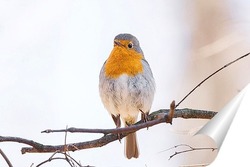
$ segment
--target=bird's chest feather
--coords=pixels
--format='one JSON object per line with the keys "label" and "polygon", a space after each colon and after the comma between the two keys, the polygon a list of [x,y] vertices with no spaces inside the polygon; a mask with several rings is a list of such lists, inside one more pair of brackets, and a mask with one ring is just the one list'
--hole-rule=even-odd
{"label": "bird's chest feather", "polygon": [[128,51],[122,48],[114,48],[111,53],[109,57],[106,62],[105,67],[105,75],[110,78],[117,78],[122,75],[125,74],[129,76],[134,76],[142,72],[143,72],[143,66],[141,61],[142,59],[142,55],[132,50],[130,51]]}

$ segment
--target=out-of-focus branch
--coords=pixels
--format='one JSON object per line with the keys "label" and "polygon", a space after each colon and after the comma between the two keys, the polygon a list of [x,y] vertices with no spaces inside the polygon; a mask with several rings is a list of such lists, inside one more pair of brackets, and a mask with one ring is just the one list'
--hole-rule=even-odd
{"label": "out-of-focus branch", "polygon": [[169,159],[169,160],[173,158],[175,156],[179,154],[181,154],[194,151],[201,150],[209,150],[214,151],[219,149],[215,147],[193,147],[187,144],[181,144],[177,145],[169,149],[165,150],[166,151],[173,149],[175,149],[179,147],[185,147],[187,148],[181,151],[175,151],[175,153],[170,156]]}
{"label": "out-of-focus branch", "polygon": [[179,101],[175,107],[177,108],[188,96],[192,93],[200,86],[206,81],[213,76],[218,73],[222,70],[233,64],[238,61],[241,60],[246,57],[250,55],[250,51],[249,53],[247,53],[244,55],[240,57],[239,57],[236,59],[228,63],[219,69],[217,70],[213,73],[207,77],[203,80],[190,91],[180,102]]}

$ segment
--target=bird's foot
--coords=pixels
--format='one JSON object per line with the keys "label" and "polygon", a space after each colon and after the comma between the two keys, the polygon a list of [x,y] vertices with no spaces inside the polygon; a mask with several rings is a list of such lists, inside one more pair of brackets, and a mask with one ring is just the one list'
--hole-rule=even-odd
{"label": "bird's foot", "polygon": [[[114,116],[116,115],[111,114],[113,120],[116,126],[116,128],[120,128],[121,126],[121,124],[120,115]],[[117,136],[118,139],[121,144],[121,134],[118,133]]]}
{"label": "bird's foot", "polygon": [[[142,111],[144,110],[139,109],[141,113],[141,119],[145,124],[148,120],[148,117],[149,113],[147,112]],[[148,129],[150,127],[147,127],[147,131]]]}

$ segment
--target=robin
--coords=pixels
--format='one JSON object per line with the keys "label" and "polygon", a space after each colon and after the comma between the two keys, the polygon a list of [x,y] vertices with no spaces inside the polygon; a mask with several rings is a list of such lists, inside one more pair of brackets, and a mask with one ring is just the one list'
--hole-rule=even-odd
{"label": "robin", "polygon": [[[120,117],[125,125],[125,126],[129,126],[133,124],[137,121],[138,114],[141,113],[141,119],[146,121],[153,101],[155,90],[155,84],[152,72],[148,63],[145,59],[143,52],[136,37],[130,34],[120,34],[115,37],[114,42],[114,47],[111,53],[108,58],[105,62],[100,72],[99,81],[99,90],[101,99],[105,107],[111,115],[118,129],[121,125]],[[139,153],[135,132],[126,136],[125,143],[125,154],[128,159],[133,157],[138,159]]]}

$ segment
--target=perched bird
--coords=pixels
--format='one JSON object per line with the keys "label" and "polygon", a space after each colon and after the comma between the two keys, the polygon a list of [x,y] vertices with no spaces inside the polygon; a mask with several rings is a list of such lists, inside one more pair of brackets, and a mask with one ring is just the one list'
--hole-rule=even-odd
{"label": "perched bird", "polygon": [[[154,96],[155,90],[155,82],[150,67],[148,63],[145,59],[137,38],[130,34],[120,34],[115,37],[114,42],[114,47],[111,53],[108,58],[105,62],[100,72],[99,79],[99,90],[101,99],[105,107],[111,115],[118,129],[121,125],[120,116],[126,127],[133,124],[137,121],[138,114],[141,113],[141,119],[146,120],[152,104]],[[128,159],[133,157],[138,159],[139,153],[137,142],[136,135],[137,134],[133,133],[126,136],[125,143],[125,154]]]}

